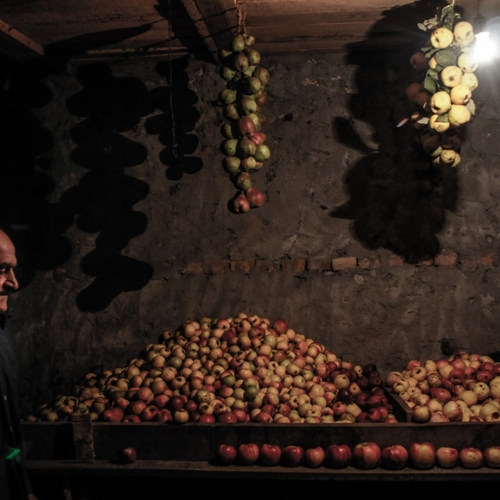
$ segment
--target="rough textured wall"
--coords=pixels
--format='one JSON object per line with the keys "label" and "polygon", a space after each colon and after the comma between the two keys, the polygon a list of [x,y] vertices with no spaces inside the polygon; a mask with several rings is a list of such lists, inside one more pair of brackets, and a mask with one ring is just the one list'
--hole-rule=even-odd
{"label": "rough textured wall", "polygon": [[[264,129],[273,156],[254,177],[255,185],[266,192],[267,204],[244,215],[231,214],[226,205],[237,191],[220,164],[222,111],[215,101],[224,84],[212,63],[193,59],[174,62],[171,77],[168,61],[127,61],[104,65],[88,65],[44,78],[39,85],[50,94],[41,104],[31,106],[32,115],[53,141],[38,155],[45,160],[36,167],[52,184],[42,196],[51,209],[42,221],[55,238],[20,241],[20,260],[26,259],[22,291],[12,297],[9,315],[23,374],[25,403],[42,398],[94,369],[122,366],[165,329],[174,329],[189,318],[233,316],[241,311],[275,319],[283,316],[292,328],[322,342],[339,355],[359,363],[376,362],[382,371],[401,367],[409,358],[437,357],[457,346],[488,354],[499,350],[499,336],[498,211],[500,157],[496,131],[499,124],[498,68],[479,71],[480,87],[474,92],[480,114],[467,127],[460,166],[456,170],[433,168],[411,148],[411,127],[395,127],[412,110],[403,93],[411,78],[406,49],[399,52],[269,57],[261,63],[271,71]],[[171,123],[176,124],[177,144],[172,142]]]}

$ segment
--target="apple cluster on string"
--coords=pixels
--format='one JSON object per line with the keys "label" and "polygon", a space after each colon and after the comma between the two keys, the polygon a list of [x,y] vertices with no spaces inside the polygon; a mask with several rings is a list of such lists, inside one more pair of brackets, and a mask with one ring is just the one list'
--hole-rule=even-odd
{"label": "apple cluster on string", "polygon": [[478,61],[475,55],[476,38],[472,24],[462,19],[451,4],[442,9],[441,14],[418,25],[420,29],[429,33],[428,43],[411,57],[410,63],[420,76],[424,72],[423,81],[415,81],[407,87],[406,93],[417,109],[411,116],[412,125],[418,132],[416,139],[423,149],[431,158],[434,165],[457,167],[461,160],[460,152],[461,142],[457,130],[471,120],[476,111],[472,93],[478,86],[478,80],[474,72],[478,67]]}
{"label": "apple cluster on string", "polygon": [[237,8],[239,20],[238,33],[231,42],[230,46],[220,51],[220,75],[226,82],[226,88],[219,93],[218,99],[223,108],[223,115],[227,121],[220,129],[224,139],[221,145],[221,151],[225,157],[223,161],[224,170],[228,173],[238,191],[229,204],[230,210],[236,213],[247,213],[250,209],[262,206],[266,200],[265,193],[253,186],[252,175],[262,168],[264,162],[270,158],[270,148],[265,144],[266,136],[262,131],[262,125],[265,121],[265,116],[260,112],[267,99],[265,88],[269,80],[269,71],[260,65],[261,56],[259,52],[253,48],[255,38],[245,32],[244,17],[241,10]]}

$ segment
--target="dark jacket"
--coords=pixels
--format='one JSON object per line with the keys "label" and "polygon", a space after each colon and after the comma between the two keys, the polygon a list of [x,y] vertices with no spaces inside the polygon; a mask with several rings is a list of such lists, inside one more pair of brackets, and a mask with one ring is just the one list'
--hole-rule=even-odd
{"label": "dark jacket", "polygon": [[22,448],[22,439],[19,412],[17,362],[10,335],[5,326],[5,317],[0,314],[0,499],[11,500],[27,499],[32,490],[27,476]]}

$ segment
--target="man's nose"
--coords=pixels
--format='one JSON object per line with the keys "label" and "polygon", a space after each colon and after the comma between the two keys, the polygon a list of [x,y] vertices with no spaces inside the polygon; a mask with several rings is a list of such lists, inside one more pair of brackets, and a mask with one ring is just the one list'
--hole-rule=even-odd
{"label": "man's nose", "polygon": [[7,284],[11,289],[16,290],[19,288],[19,285],[13,269],[11,269],[9,273],[6,281],[5,284]]}

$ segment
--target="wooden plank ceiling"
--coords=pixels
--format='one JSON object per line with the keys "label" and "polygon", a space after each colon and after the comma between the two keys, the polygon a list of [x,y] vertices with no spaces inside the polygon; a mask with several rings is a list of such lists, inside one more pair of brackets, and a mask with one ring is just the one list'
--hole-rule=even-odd
{"label": "wooden plank ceiling", "polygon": [[[212,56],[221,48],[227,45],[238,30],[238,20],[242,21],[247,32],[256,38],[256,48],[263,54],[340,51],[354,44],[364,47],[391,46],[409,41],[418,31],[416,24],[433,15],[438,1],[432,0],[177,0],[0,0],[0,53],[19,60],[27,60],[49,54],[55,54],[70,59],[163,56],[170,54],[175,57],[189,53]],[[464,9],[464,17],[471,18],[480,15],[489,18],[500,15],[500,0],[456,0],[457,5]]]}

